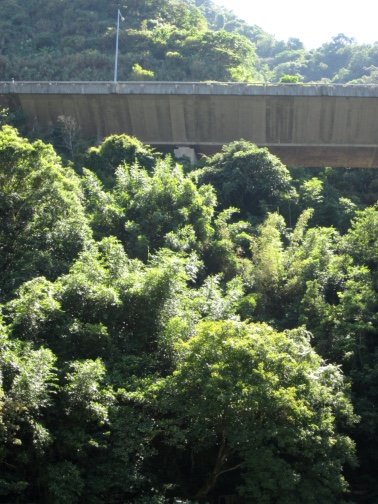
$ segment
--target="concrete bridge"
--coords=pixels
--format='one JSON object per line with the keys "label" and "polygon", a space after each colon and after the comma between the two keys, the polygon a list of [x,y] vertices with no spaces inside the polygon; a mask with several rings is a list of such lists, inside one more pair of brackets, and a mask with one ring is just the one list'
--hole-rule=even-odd
{"label": "concrete bridge", "polygon": [[186,147],[195,149],[197,153],[211,153],[219,150],[223,144],[242,138],[267,147],[290,166],[378,167],[378,86],[308,85],[283,84],[279,85],[256,85],[228,83],[122,82],[116,84],[109,82],[0,82],[0,105],[20,110],[25,114],[30,129],[37,128],[42,132],[51,131],[57,123],[58,116],[64,116],[74,118],[84,136],[98,141],[111,133],[127,133],[160,148]]}

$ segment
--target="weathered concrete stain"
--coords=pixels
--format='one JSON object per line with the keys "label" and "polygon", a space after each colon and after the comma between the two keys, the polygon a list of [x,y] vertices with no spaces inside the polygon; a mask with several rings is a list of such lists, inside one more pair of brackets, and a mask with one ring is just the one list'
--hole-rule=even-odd
{"label": "weathered concrete stain", "polygon": [[56,126],[58,116],[74,117],[84,136],[98,141],[111,133],[127,133],[155,146],[192,147],[198,152],[210,153],[219,150],[223,144],[242,138],[267,147],[289,165],[306,166],[378,167],[378,86],[306,85],[256,85],[225,83],[171,83],[145,82],[141,83],[79,82],[0,82],[0,105],[21,109],[28,119],[30,128],[37,127],[44,132]]}

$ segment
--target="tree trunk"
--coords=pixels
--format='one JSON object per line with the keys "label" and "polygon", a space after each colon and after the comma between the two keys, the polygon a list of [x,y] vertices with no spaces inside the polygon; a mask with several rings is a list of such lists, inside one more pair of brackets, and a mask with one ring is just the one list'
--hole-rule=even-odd
{"label": "tree trunk", "polygon": [[225,432],[222,435],[222,441],[218,451],[217,458],[213,469],[204,484],[197,493],[194,498],[200,500],[205,499],[210,491],[214,488],[216,483],[219,476],[224,473],[234,471],[242,465],[238,464],[235,466],[227,469],[223,469],[225,462],[226,464],[227,458],[234,452],[231,448],[227,446]]}

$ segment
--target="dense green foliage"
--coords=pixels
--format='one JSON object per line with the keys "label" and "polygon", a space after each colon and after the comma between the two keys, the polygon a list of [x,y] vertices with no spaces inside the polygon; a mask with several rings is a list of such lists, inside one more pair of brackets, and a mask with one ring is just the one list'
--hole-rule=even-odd
{"label": "dense green foliage", "polygon": [[73,3],[67,0],[0,0],[0,80],[112,80],[113,76],[116,19],[117,9],[121,9],[126,21],[121,23],[120,45],[119,80],[176,80],[180,81],[203,80],[262,82],[297,82],[304,81],[378,83],[378,44],[359,45],[341,33],[315,50],[307,51],[300,40],[291,37],[287,42],[277,40],[257,26],[250,26],[230,12],[208,0],[77,0]]}
{"label": "dense green foliage", "polygon": [[[271,504],[376,503],[378,455],[378,342],[378,176],[374,170],[289,169],[268,151],[244,141],[234,142],[193,170],[125,135],[114,135],[88,150],[64,115],[52,135],[57,150],[41,141],[24,139],[7,121],[14,118],[0,109],[0,502],[25,504],[126,503],[136,504],[215,503],[220,496],[231,495],[246,503]],[[306,51],[299,40],[278,41],[256,26],[250,26],[208,0],[77,0],[0,0],[0,79],[110,80],[112,76],[116,12],[119,7],[127,19],[121,26],[119,79],[265,81],[378,82],[378,45],[360,46],[341,34],[314,51]]]}
{"label": "dense green foliage", "polygon": [[[0,7],[2,14],[0,22],[0,81],[12,78],[22,80],[112,80],[115,37],[115,20],[117,9],[121,8],[127,19],[121,26],[120,47],[119,79],[146,80],[150,79],[165,80],[225,80],[252,79],[254,48],[252,43],[240,34],[208,30],[206,21],[197,8],[180,0],[125,0],[121,2],[113,0],[82,0],[73,2],[52,0],[47,1],[35,0],[26,2],[19,0],[0,0]],[[25,24],[25,29],[19,30]]]}
{"label": "dense green foliage", "polygon": [[[289,170],[267,150],[243,141],[231,143],[193,170],[125,135],[114,135],[87,150],[63,115],[52,136],[59,153],[40,140],[28,141],[9,125],[6,110],[0,112],[0,502],[74,504],[78,502],[152,504],[216,502],[221,495],[239,496],[244,503],[313,504],[355,502],[374,504],[378,498],[377,330],[378,320],[378,177],[373,170]],[[73,3],[65,0],[0,0],[0,79],[112,79],[116,11],[120,7],[127,20],[121,27],[120,79],[272,81],[377,82],[378,46],[359,46],[341,34],[314,51],[306,51],[299,40],[277,41],[258,27],[250,26],[208,0],[80,0]]]}
{"label": "dense green foliage", "polygon": [[378,225],[377,176],[372,170],[288,170],[274,155],[247,142],[232,143],[191,171],[127,135],[109,137],[100,145],[75,154],[73,162],[63,162],[50,145],[22,138],[11,126],[0,128],[1,279],[0,370],[0,503],[122,503],[216,502],[219,495],[237,495],[249,503],[305,503],[377,502],[376,476],[378,439],[377,390]]}
{"label": "dense green foliage", "polygon": [[306,50],[302,42],[296,38],[290,38],[286,41],[278,40],[273,36],[263,31],[259,26],[249,25],[244,21],[238,18],[230,11],[215,4],[210,0],[193,0],[205,16],[211,29],[216,30],[223,30],[242,35],[255,45],[257,58],[255,60],[256,73],[261,81],[274,82],[306,82],[372,84],[378,83],[378,42],[371,45],[367,44],[359,45],[351,38],[341,33],[334,36],[330,41],[325,41],[318,49]]}

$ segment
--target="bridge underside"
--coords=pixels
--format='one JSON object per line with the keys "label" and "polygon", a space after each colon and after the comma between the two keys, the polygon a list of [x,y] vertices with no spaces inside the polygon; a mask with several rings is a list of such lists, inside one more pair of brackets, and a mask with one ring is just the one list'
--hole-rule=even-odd
{"label": "bridge underside", "polygon": [[44,133],[50,132],[56,127],[59,116],[73,118],[83,137],[99,141],[112,133],[126,133],[137,137],[147,143],[161,148],[192,147],[199,153],[210,154],[220,150],[222,145],[242,138],[268,148],[290,166],[318,167],[322,166],[345,167],[378,167],[378,93],[366,93],[360,96],[354,91],[348,94],[345,90],[324,95],[317,87],[312,93],[310,88],[290,87],[238,87],[238,93],[235,87],[221,89],[197,84],[198,90],[188,91],[184,84],[159,84],[139,87],[135,84],[113,87],[108,83],[81,84],[78,91],[78,84],[62,83],[60,87],[48,87],[48,83],[23,84],[0,83],[0,106],[7,106],[24,114],[29,128]]}
{"label": "bridge underside", "polygon": [[[374,146],[368,147],[322,146],[265,145],[254,142],[261,147],[266,147],[274,154],[280,158],[285,165],[293,167],[307,167],[314,168],[327,166],[337,168],[378,168],[378,147]],[[197,157],[204,155],[212,155],[222,150],[223,144],[199,144],[181,143],[174,146],[189,147],[193,149]],[[153,142],[147,142],[158,150],[163,152],[167,152],[171,150],[173,144],[165,144]]]}

